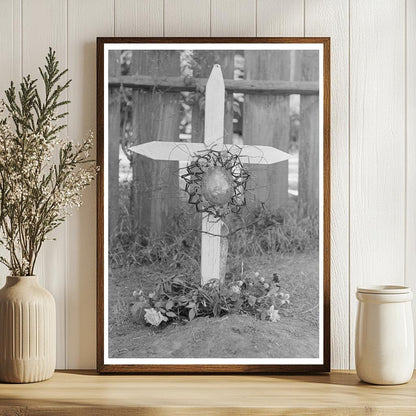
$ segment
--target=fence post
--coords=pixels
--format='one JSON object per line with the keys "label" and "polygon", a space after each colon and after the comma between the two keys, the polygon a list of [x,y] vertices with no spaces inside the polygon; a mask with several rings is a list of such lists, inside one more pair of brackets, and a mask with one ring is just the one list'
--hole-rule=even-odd
{"label": "fence post", "polygon": [[[299,183],[298,214],[300,218],[317,215],[319,208],[319,96],[311,95],[309,96],[300,96],[300,118],[299,141]],[[301,68],[302,80],[307,81],[318,81],[319,77],[319,53],[316,51],[302,51]]]}
{"label": "fence post", "polygon": [[[225,79],[234,79],[234,51],[222,51],[198,50],[194,52],[194,59],[197,64],[199,64],[199,68],[194,70],[194,77],[203,78],[208,78],[214,64],[220,64],[224,80]],[[199,102],[195,102],[192,109],[192,142],[203,142],[204,140],[203,134],[204,130],[204,116],[205,110],[199,104]],[[224,119],[224,143],[232,143],[233,131],[233,94],[226,91]],[[204,98],[204,93],[200,95]]]}
{"label": "fence post", "polygon": [[[120,126],[120,93],[119,88],[111,88],[109,93],[108,146],[108,150],[109,182],[108,186],[109,198],[109,233],[110,241],[112,235],[117,229],[119,218],[119,157],[120,135],[121,131]],[[109,76],[120,76],[120,51],[111,50],[109,53],[109,62],[108,66]]]}
{"label": "fence post", "polygon": [[[138,228],[147,229],[154,234],[160,234],[167,230],[169,217],[176,211],[179,201],[179,166],[177,161],[155,161],[139,155],[134,155],[132,164],[133,170],[133,202],[132,215]],[[162,92],[155,90],[144,90],[134,89],[132,97],[133,136],[134,144],[140,144],[154,140],[179,141],[180,107],[179,93]],[[133,51],[130,73],[135,74],[155,76],[155,85],[159,76],[180,76],[180,57],[178,51],[158,51]]]}
{"label": "fence post", "polygon": [[[289,147],[290,124],[289,95],[274,95],[246,94],[244,98],[243,125],[243,144],[258,144],[272,146],[287,152]],[[248,204],[253,205],[253,198],[255,203],[261,202],[274,209],[287,203],[288,197],[288,162],[286,161],[272,166],[249,166],[252,176],[248,185]],[[290,51],[259,51],[251,50],[245,52],[245,71],[246,79],[259,80],[290,80]]]}

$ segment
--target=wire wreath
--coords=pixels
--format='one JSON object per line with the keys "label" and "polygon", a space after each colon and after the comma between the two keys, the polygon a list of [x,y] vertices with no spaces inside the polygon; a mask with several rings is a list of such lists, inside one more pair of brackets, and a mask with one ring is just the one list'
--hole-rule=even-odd
{"label": "wire wreath", "polygon": [[188,202],[195,205],[197,212],[206,212],[219,219],[223,218],[230,213],[238,213],[242,207],[246,205],[245,191],[250,174],[243,165],[238,155],[226,150],[219,151],[212,149],[208,149],[202,153],[196,155],[194,159],[186,168],[186,173],[181,176],[186,182],[185,190],[189,196]]}

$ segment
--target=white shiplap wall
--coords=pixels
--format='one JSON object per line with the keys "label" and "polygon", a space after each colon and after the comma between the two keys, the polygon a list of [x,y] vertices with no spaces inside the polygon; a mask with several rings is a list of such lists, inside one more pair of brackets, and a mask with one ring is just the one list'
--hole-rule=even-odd
{"label": "white shiplap wall", "polygon": [[[0,92],[6,88],[10,80],[18,81],[27,72],[35,74],[49,46],[55,49],[63,66],[69,66],[69,77],[73,79],[68,95],[70,100],[68,126],[65,134],[76,140],[95,128],[95,37],[103,36],[331,36],[332,102],[331,113],[332,251],[331,302],[332,368],[354,368],[355,289],[357,285],[381,282],[405,283],[416,289],[416,0],[229,0],[0,0]],[[58,368],[95,368],[95,189],[94,185],[86,193],[83,206],[54,234],[58,241],[46,243],[40,258],[37,273],[56,298],[58,319]],[[2,269],[0,273],[2,283],[7,272]]]}

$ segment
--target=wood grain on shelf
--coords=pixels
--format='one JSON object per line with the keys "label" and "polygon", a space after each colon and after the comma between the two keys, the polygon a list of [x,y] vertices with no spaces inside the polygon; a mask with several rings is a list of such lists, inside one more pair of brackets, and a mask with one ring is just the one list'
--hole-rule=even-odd
{"label": "wood grain on shelf", "polygon": [[230,376],[120,376],[100,376],[91,371],[56,372],[51,380],[40,383],[20,385],[0,384],[0,415],[48,415],[92,414],[143,415],[265,415],[359,415],[366,414],[389,415],[416,415],[415,377],[408,384],[397,386],[377,386],[361,383],[353,372],[334,372],[328,375]]}

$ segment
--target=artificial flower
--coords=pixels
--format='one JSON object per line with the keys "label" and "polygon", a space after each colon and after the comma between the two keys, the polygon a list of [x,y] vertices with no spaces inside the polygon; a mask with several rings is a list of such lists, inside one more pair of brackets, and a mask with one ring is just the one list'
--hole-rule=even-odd
{"label": "artificial flower", "polygon": [[280,294],[281,298],[281,303],[282,305],[287,304],[291,303],[290,302],[290,295],[287,293],[282,293]]}
{"label": "artificial flower", "polygon": [[166,316],[164,316],[161,312],[156,310],[153,308],[148,308],[150,309],[145,309],[145,314],[144,318],[146,322],[153,326],[159,326],[162,322],[166,322],[168,320]]}
{"label": "artificial flower", "polygon": [[280,320],[280,316],[278,310],[275,310],[274,305],[272,305],[269,309],[267,314],[271,322],[276,322]]}

